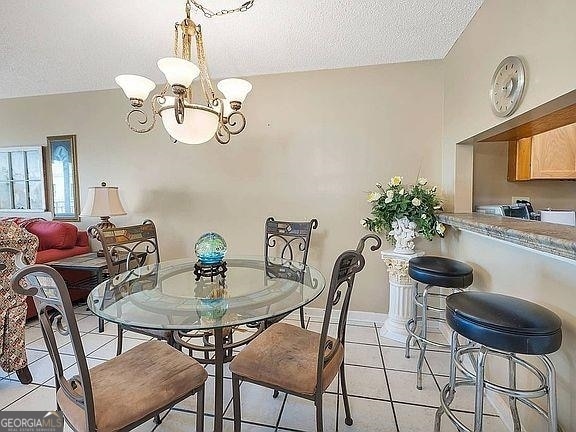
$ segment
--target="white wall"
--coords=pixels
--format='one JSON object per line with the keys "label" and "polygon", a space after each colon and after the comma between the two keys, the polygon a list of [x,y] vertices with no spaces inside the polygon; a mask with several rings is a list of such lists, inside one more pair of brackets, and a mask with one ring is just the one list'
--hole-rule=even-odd
{"label": "white wall", "polygon": [[506,120],[494,116],[491,111],[489,99],[489,88],[493,72],[501,60],[512,54],[524,58],[527,69],[527,85],[523,102],[514,116],[518,115],[568,92],[576,88],[576,32],[573,27],[576,14],[576,2],[572,0],[543,1],[539,0],[486,0],[452,49],[444,60],[445,74],[444,96],[445,100],[443,143],[443,177],[444,187],[449,196],[455,196],[456,210],[467,210],[472,201],[468,199],[468,190],[459,192],[459,183],[466,187],[472,172],[456,168],[456,152],[466,151],[461,148],[455,149],[457,143],[488,129]]}
{"label": "white wall", "polygon": [[[244,105],[248,127],[226,147],[213,142],[197,146],[172,144],[161,126],[148,135],[138,135],[127,129],[124,120],[129,105],[120,90],[71,94],[0,101],[0,146],[41,145],[49,135],[77,134],[81,203],[86,196],[87,188],[103,181],[118,187],[128,215],[112,219],[118,224],[133,223],[149,217],[157,222],[163,259],[192,256],[194,243],[203,232],[214,229],[227,239],[230,255],[263,254],[263,223],[268,216],[290,220],[319,219],[319,229],[313,233],[310,263],[319,267],[328,278],[338,253],[354,247],[364,233],[359,220],[368,215],[370,207],[366,201],[366,192],[397,173],[415,181],[418,172],[437,184],[441,177],[441,159],[442,73],[439,61],[384,66],[251,77],[254,89]],[[388,306],[387,272],[377,253],[367,252],[368,265],[358,280],[351,307],[357,310],[385,312]],[[83,218],[82,227],[98,221],[93,218]]]}

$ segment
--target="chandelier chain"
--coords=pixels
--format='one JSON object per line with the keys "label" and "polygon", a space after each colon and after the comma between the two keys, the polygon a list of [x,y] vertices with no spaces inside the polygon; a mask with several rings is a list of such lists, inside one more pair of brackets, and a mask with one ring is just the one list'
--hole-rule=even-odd
{"label": "chandelier chain", "polygon": [[201,30],[196,32],[196,44],[198,60],[201,77],[201,81],[202,87],[204,94],[207,99],[210,106],[216,98],[212,83],[209,74],[206,59],[202,36],[201,35]]}
{"label": "chandelier chain", "polygon": [[206,18],[211,18],[217,16],[221,16],[237,12],[245,12],[251,8],[254,4],[255,0],[249,0],[245,2],[240,6],[236,8],[232,9],[223,9],[219,11],[213,11],[207,8],[195,0],[187,0],[187,9],[191,4],[198,10],[203,13]]}

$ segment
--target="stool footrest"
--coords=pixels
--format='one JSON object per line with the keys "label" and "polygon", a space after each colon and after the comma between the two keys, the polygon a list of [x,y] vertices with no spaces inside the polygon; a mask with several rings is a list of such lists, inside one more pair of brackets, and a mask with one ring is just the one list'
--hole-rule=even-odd
{"label": "stool footrest", "polygon": [[[418,341],[435,346],[441,348],[449,349],[450,345],[446,343],[438,342],[427,339],[421,336],[420,334],[416,333],[417,323],[422,321],[422,317],[418,317],[416,318],[411,318],[406,324],[406,329],[410,336]],[[427,321],[445,322],[445,320],[441,318],[435,317],[427,317]],[[413,330],[411,327],[414,324],[416,324]]]}

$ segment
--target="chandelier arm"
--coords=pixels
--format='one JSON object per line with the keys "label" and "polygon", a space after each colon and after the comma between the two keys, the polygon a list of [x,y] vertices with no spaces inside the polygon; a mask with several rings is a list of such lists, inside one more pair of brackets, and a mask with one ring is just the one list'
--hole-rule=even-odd
{"label": "chandelier arm", "polygon": [[[142,108],[138,107],[133,108],[126,116],[126,122],[130,130],[131,130],[137,133],[146,133],[150,131],[154,128],[161,104],[164,104],[166,100],[165,95],[168,89],[168,85],[165,85],[159,94],[155,94],[152,98],[151,106],[152,108],[152,116],[150,121],[148,115]],[[145,127],[140,127],[134,126],[132,121],[133,119],[140,125]]]}
{"label": "chandelier arm", "polygon": [[231,138],[231,134],[227,126],[221,121],[220,120],[215,136],[216,140],[221,144],[225,145],[229,143]]}
{"label": "chandelier arm", "polygon": [[182,95],[180,95],[175,101],[174,107],[174,111],[175,117],[177,124],[183,124],[184,120],[185,111],[184,100]]}
{"label": "chandelier arm", "polygon": [[236,135],[240,133],[245,129],[246,125],[246,120],[244,114],[239,111],[233,111],[228,117],[227,128],[232,135]]}
{"label": "chandelier arm", "polygon": [[[133,132],[140,133],[146,133],[153,129],[155,125],[156,117],[153,115],[150,124],[148,115],[145,111],[139,108],[134,108],[130,111],[129,111],[126,117],[126,122],[128,126]],[[149,125],[143,128],[133,126],[133,120],[141,125],[146,125],[148,122]]]}

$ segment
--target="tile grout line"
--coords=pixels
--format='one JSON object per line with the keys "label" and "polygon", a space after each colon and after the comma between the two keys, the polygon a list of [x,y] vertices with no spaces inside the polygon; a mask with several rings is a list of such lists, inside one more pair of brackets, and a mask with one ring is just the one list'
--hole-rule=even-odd
{"label": "tile grout line", "polygon": [[380,338],[377,325],[374,322],[374,329],[376,333],[378,342],[380,346],[379,349],[385,377],[388,390],[389,394],[391,407],[397,432],[400,432],[398,421],[394,405],[394,402],[390,386],[386,369],[386,365],[384,359],[382,351],[382,347],[380,344]]}
{"label": "tile grout line", "polygon": [[40,387],[40,385],[34,384],[36,387],[27,392],[13,401],[4,406],[0,409],[0,411],[2,411],[19,401],[36,390]]}

